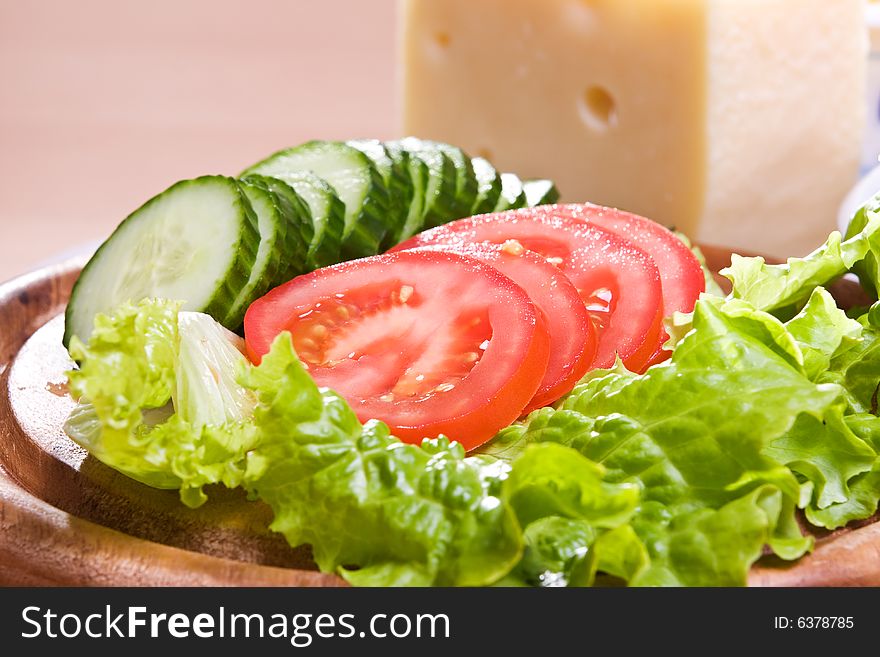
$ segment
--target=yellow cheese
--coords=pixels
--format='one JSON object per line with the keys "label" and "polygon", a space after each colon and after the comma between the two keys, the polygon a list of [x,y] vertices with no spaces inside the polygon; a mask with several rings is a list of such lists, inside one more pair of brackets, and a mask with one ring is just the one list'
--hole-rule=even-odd
{"label": "yellow cheese", "polygon": [[822,241],[834,227],[837,206],[856,178],[864,123],[866,36],[862,0],[404,0],[401,4],[401,38],[404,132],[449,141],[523,176],[553,178],[567,201],[590,201],[624,208],[679,228],[702,241],[781,255],[803,254]]}

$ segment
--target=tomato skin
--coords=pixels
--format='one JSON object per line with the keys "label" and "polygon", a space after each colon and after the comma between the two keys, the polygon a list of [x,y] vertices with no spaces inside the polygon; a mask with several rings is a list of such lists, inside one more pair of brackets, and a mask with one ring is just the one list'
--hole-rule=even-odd
{"label": "tomato skin", "polygon": [[[587,204],[568,204],[551,206],[557,215],[590,222],[625,238],[650,255],[654,260],[660,273],[663,297],[663,317],[670,317],[676,312],[688,313],[693,311],[694,306],[701,293],[705,292],[705,278],[700,264],[693,252],[667,228],[649,219],[617,209]],[[665,360],[671,353],[661,348],[648,360],[648,365]],[[668,337],[664,329],[663,342]]]}
{"label": "tomato skin", "polygon": [[593,317],[605,324],[599,334],[599,344],[591,369],[611,367],[617,353],[630,370],[640,372],[647,368],[649,360],[662,344],[662,290],[658,269],[649,255],[628,241],[596,225],[554,213],[555,206],[540,206],[461,219],[419,234],[395,247],[393,251],[429,245],[486,242],[501,244],[513,238],[526,248],[541,254],[560,268],[580,291],[588,307],[600,305],[591,292],[604,289],[611,290],[612,301],[606,311],[594,308]]}
{"label": "tomato skin", "polygon": [[449,250],[478,259],[494,267],[524,289],[543,315],[547,326],[550,342],[550,354],[547,369],[539,387],[523,414],[552,403],[571,390],[589,369],[597,350],[596,329],[576,289],[565,274],[539,254],[525,249],[517,241],[506,244],[476,243],[422,247],[431,250]]}
{"label": "tomato skin", "polygon": [[299,277],[273,290],[250,306],[245,318],[245,337],[249,355],[257,363],[279,333],[289,330],[295,347],[317,384],[334,389],[346,399],[362,422],[372,419],[384,420],[398,438],[414,444],[443,433],[470,450],[494,436],[501,429],[517,419],[534,395],[544,375],[549,357],[549,336],[541,313],[518,285],[492,267],[472,258],[448,252],[410,252],[379,255],[326,267]]}

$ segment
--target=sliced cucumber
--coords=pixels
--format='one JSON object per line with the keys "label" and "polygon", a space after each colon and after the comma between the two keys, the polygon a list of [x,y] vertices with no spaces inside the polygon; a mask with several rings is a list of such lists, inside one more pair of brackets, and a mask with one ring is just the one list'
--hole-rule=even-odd
{"label": "sliced cucumber", "polygon": [[470,215],[478,193],[478,185],[473,167],[471,158],[458,147],[442,142],[426,142],[439,149],[451,159],[456,169],[456,177],[455,200],[452,220]]}
{"label": "sliced cucumber", "polygon": [[345,205],[345,229],[343,234],[342,255],[347,258],[357,258],[377,253],[382,240],[393,227],[388,208],[388,196],[382,178],[370,159],[359,150],[341,142],[311,141],[296,147],[278,152],[248,169],[244,174],[257,173],[281,178],[301,172],[311,172],[327,181]]}
{"label": "sliced cucumber", "polygon": [[471,160],[477,183],[477,197],[471,210],[472,215],[482,214],[492,212],[496,206],[501,193],[501,177],[489,161],[481,157],[476,157]]}
{"label": "sliced cucumber", "polygon": [[240,327],[247,309],[253,301],[262,296],[272,287],[278,284],[284,261],[281,255],[289,251],[286,241],[289,234],[288,219],[282,213],[277,199],[271,191],[251,181],[241,181],[240,183],[256,215],[260,237],[258,249],[248,282],[242,289],[230,308],[228,314],[219,322],[228,327]]}
{"label": "sliced cucumber", "polygon": [[543,179],[526,180],[522,184],[526,199],[526,205],[530,207],[534,207],[539,205],[552,204],[557,202],[559,198],[559,192],[552,180]]}
{"label": "sliced cucumber", "polygon": [[384,249],[389,248],[414,235],[424,227],[424,207],[426,196],[426,188],[429,175],[427,165],[420,159],[411,155],[397,142],[388,142],[384,144],[393,164],[394,175],[404,177],[408,180],[408,185],[412,190],[412,194],[403,223],[398,228],[383,244]]}
{"label": "sliced cucumber", "polygon": [[497,203],[493,211],[497,212],[512,209],[522,208],[526,206],[526,197],[522,182],[519,177],[511,173],[502,173],[500,177],[501,179],[501,193]]}
{"label": "sliced cucumber", "polygon": [[148,297],[161,297],[184,301],[184,309],[204,312],[216,318],[225,318],[248,282],[257,255],[260,238],[257,218],[240,186],[234,179],[221,176],[207,176],[179,182],[146,203],[126,218],[98,250],[85,267],[73,289],[67,309],[64,343],[68,347],[74,334],[86,342],[90,338],[96,314],[110,312],[126,301],[135,302]]}
{"label": "sliced cucumber", "polygon": [[361,151],[371,159],[382,177],[389,196],[389,210],[393,224],[380,246],[382,250],[393,244],[394,236],[398,234],[406,220],[414,193],[411,179],[406,166],[398,166],[396,161],[392,158],[388,149],[382,142],[372,139],[364,139],[345,142]]}
{"label": "sliced cucumber", "polygon": [[313,225],[313,237],[308,249],[307,261],[311,270],[339,262],[345,216],[345,206],[328,183],[314,174],[307,172],[301,172],[285,176],[283,180],[293,188],[308,205]]}
{"label": "sliced cucumber", "polygon": [[271,284],[274,287],[296,276],[311,270],[307,257],[310,246],[314,239],[314,227],[308,205],[294,189],[286,182],[276,178],[256,174],[243,178],[240,182],[258,187],[269,193],[284,223],[286,229],[283,234],[283,241],[279,243],[273,257],[278,263],[274,279]]}
{"label": "sliced cucumber", "polygon": [[411,157],[416,157],[424,162],[428,170],[428,178],[425,191],[425,200],[423,210],[423,228],[429,228],[444,224],[455,218],[456,202],[456,189],[458,176],[454,162],[444,151],[432,143],[412,137],[408,137],[390,144],[397,144],[409,153]]}

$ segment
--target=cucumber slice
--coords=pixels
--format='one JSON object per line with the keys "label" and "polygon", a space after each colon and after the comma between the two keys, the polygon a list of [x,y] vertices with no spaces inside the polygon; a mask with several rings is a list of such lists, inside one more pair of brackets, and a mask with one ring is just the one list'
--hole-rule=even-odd
{"label": "cucumber slice", "polygon": [[458,175],[453,161],[444,151],[430,142],[411,137],[390,144],[397,144],[412,156],[424,162],[428,170],[428,178],[425,191],[425,198],[423,210],[423,228],[430,228],[447,223],[455,218],[456,202],[456,188]]}
{"label": "cucumber slice", "polygon": [[285,179],[285,175],[301,172],[311,172],[327,181],[345,205],[345,229],[343,234],[342,255],[348,259],[377,254],[382,239],[393,227],[388,210],[388,195],[381,177],[370,159],[362,152],[341,142],[311,141],[296,147],[278,152],[249,168],[244,174],[257,173]]}
{"label": "cucumber slice", "polygon": [[478,194],[471,211],[472,215],[482,214],[492,212],[496,206],[501,193],[501,177],[489,161],[481,157],[476,157],[471,160],[477,182]]}
{"label": "cucumber slice", "polygon": [[493,210],[495,212],[525,207],[526,203],[526,198],[522,182],[516,174],[508,173],[503,173],[500,175],[501,181],[501,193],[497,203]]}
{"label": "cucumber slice", "polygon": [[526,197],[526,205],[530,207],[534,207],[539,205],[552,204],[557,202],[559,198],[559,192],[552,180],[543,179],[535,179],[522,182],[524,192]]}
{"label": "cucumber slice", "polygon": [[424,221],[424,206],[426,198],[426,188],[429,174],[427,165],[419,158],[410,156],[409,152],[401,147],[400,142],[386,142],[385,148],[392,160],[395,174],[408,179],[408,184],[412,190],[412,196],[403,222],[394,233],[383,245],[385,249],[389,248],[414,235],[423,229]]}
{"label": "cucumber slice", "polygon": [[345,206],[328,183],[314,174],[307,172],[300,172],[286,176],[282,179],[293,188],[300,197],[304,199],[309,209],[313,225],[313,237],[308,249],[307,262],[311,270],[339,262],[345,219]]}
{"label": "cucumber slice", "polygon": [[400,233],[408,217],[414,194],[413,184],[408,169],[408,156],[405,162],[400,156],[401,151],[398,150],[397,158],[392,157],[389,148],[380,141],[371,139],[346,141],[346,143],[361,151],[371,159],[382,177],[389,195],[389,210],[393,224],[392,228],[386,235],[380,247],[382,251],[397,243],[395,239]]}
{"label": "cucumber slice", "polygon": [[459,148],[443,142],[425,142],[439,149],[451,159],[456,169],[456,177],[455,200],[452,220],[470,215],[478,194],[478,185],[472,163],[472,159]]}
{"label": "cucumber slice", "polygon": [[242,179],[241,183],[258,187],[271,195],[272,201],[276,207],[285,226],[283,237],[272,257],[278,262],[274,279],[271,283],[272,287],[276,286],[310,270],[307,257],[310,246],[314,239],[314,227],[308,205],[288,183],[272,177],[255,174]]}
{"label": "cucumber slice", "polygon": [[288,219],[282,213],[277,200],[272,192],[251,181],[241,181],[240,185],[256,215],[260,239],[255,259],[248,282],[239,293],[226,316],[220,323],[229,327],[240,327],[247,309],[253,301],[261,297],[280,280],[279,272],[284,268],[284,259],[278,256],[289,251],[286,242],[291,229],[287,226]]}
{"label": "cucumber slice", "polygon": [[240,186],[234,179],[222,176],[206,176],[179,182],[147,202],[124,220],[98,250],[83,270],[73,289],[66,313],[64,344],[68,347],[74,334],[86,342],[90,338],[96,314],[110,312],[126,301],[135,302],[148,297],[176,299],[184,302],[184,309],[204,312],[216,318],[225,318],[248,281],[256,258],[260,237],[257,218]]}

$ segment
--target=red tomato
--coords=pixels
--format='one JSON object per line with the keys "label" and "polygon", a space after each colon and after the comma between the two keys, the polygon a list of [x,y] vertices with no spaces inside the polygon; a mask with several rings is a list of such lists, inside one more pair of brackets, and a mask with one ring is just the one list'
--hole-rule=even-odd
{"label": "red tomato", "polygon": [[336,390],[351,404],[361,421],[375,418],[385,421],[399,438],[414,443],[443,433],[471,450],[516,419],[535,394],[544,375],[549,357],[549,337],[541,314],[523,289],[492,267],[472,258],[448,252],[407,252],[375,256],[319,269],[278,287],[251,305],[244,320],[246,342],[251,359],[257,363],[279,333],[290,331],[295,349],[317,383]]}
{"label": "red tomato", "polygon": [[[628,240],[650,255],[657,266],[661,279],[664,317],[671,317],[674,312],[691,312],[700,294],[705,291],[705,280],[701,266],[693,252],[667,228],[649,219],[615,209],[588,204],[556,205],[554,212],[559,215],[591,222]],[[659,362],[669,355],[667,351],[659,350],[649,363]]]}
{"label": "red tomato", "polygon": [[534,397],[525,409],[524,414],[553,402],[572,389],[577,381],[587,372],[595,356],[597,345],[596,332],[588,312],[575,287],[563,273],[539,254],[525,249],[517,242],[512,240],[502,245],[483,243],[472,243],[464,245],[428,247],[422,248],[449,250],[480,260],[494,267],[524,289],[534,303],[542,312],[547,325],[550,343],[550,354],[546,372]]}
{"label": "red tomato", "polygon": [[592,368],[604,368],[612,366],[616,352],[631,371],[643,371],[661,343],[662,327],[662,289],[658,270],[650,256],[627,241],[597,226],[572,218],[554,216],[551,205],[461,219],[424,232],[395,247],[394,251],[430,245],[487,242],[502,244],[508,240],[516,240],[525,248],[541,254],[560,269],[574,284],[599,330],[599,341]]}

